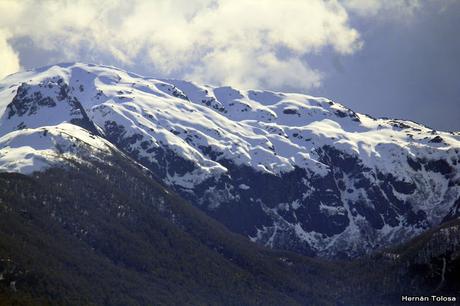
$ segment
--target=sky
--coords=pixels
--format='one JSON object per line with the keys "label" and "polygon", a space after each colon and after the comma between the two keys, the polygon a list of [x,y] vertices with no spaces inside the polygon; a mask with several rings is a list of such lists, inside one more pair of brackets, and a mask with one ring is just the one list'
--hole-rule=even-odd
{"label": "sky", "polygon": [[356,111],[379,117],[388,117],[413,120],[436,129],[460,131],[460,78],[456,75],[460,69],[460,1],[456,0],[175,0],[107,0],[103,1],[81,0],[64,1],[0,0],[0,78],[18,71],[63,62],[85,62],[116,66],[142,75],[160,78],[176,78],[214,85],[229,85],[243,89],[253,88],[297,92],[330,98]]}

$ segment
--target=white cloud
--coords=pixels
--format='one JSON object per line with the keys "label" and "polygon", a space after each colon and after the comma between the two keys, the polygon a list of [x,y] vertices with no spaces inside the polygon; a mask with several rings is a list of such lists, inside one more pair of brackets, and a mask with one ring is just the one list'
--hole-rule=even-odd
{"label": "white cloud", "polygon": [[4,30],[0,30],[0,79],[12,73],[17,72],[20,68],[19,58],[17,54],[8,43],[8,39],[10,38],[10,34]]}
{"label": "white cloud", "polygon": [[[307,88],[318,85],[320,78],[318,72],[309,68],[308,64],[300,60],[305,54],[318,51],[327,46],[332,47],[336,52],[346,54],[354,52],[360,45],[358,32],[348,25],[347,14],[339,4],[332,1],[326,2],[318,0],[307,1],[234,0],[230,1],[193,1],[184,7],[175,1],[140,2],[135,8],[123,21],[120,35],[124,45],[134,46],[124,51],[133,57],[145,46],[150,61],[160,72],[169,73],[185,69],[185,75],[190,78],[212,83],[229,84],[246,87],[274,86],[278,88],[294,84],[299,88]],[[279,56],[281,48],[290,55]]]}
{"label": "white cloud", "polygon": [[295,57],[282,60],[270,52],[251,53],[233,49],[225,49],[207,54],[203,59],[206,65],[197,65],[191,72],[186,75],[186,78],[202,82],[208,82],[208,80],[218,80],[223,84],[231,84],[239,88],[265,88],[274,89],[278,88],[291,89],[319,86],[322,77],[320,72],[311,68],[304,62]]}
{"label": "white cloud", "polygon": [[397,0],[391,1],[369,0],[283,0],[134,0],[130,1],[116,0],[97,1],[87,0],[61,1],[29,1],[0,0],[0,33],[1,70],[3,74],[19,69],[19,62],[7,39],[11,37],[15,39],[27,38],[33,42],[34,47],[53,52],[53,61],[93,61],[111,64],[121,63],[127,66],[143,63],[161,76],[186,77],[209,83],[235,85],[245,87],[268,87],[275,89],[290,87],[306,89],[320,85],[322,77],[320,72],[311,68],[305,59],[308,55],[320,52],[326,48],[338,54],[351,54],[359,50],[362,44],[359,34],[349,23],[348,11],[362,15],[371,16],[383,10],[401,10],[409,4],[415,6],[419,0]]}

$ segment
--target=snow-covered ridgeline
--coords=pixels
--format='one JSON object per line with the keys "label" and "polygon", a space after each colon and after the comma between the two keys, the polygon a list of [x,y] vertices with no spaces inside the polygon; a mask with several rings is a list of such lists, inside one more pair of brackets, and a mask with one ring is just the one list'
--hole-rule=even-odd
{"label": "snow-covered ridgeline", "polygon": [[365,115],[357,114],[330,100],[303,95],[250,90],[240,91],[227,87],[200,86],[190,82],[174,80],[166,81],[144,78],[110,67],[79,64],[63,64],[39,70],[15,74],[4,80],[0,86],[0,112],[4,114],[0,124],[1,134],[15,130],[22,121],[28,127],[37,127],[70,121],[71,115],[67,105],[58,103],[47,111],[46,116],[20,117],[5,121],[8,112],[5,108],[13,99],[19,86],[24,82],[45,96],[55,97],[60,93],[60,82],[69,86],[71,95],[81,103],[94,124],[103,127],[106,120],[113,120],[127,127],[126,135],[140,133],[154,142],[166,144],[181,156],[210,168],[222,168],[202,153],[201,146],[210,146],[213,150],[223,153],[219,158],[228,158],[239,164],[249,165],[261,171],[276,173],[293,170],[293,166],[309,168],[315,171],[327,171],[327,167],[316,161],[315,148],[325,145],[331,145],[348,153],[359,155],[366,166],[397,174],[403,179],[406,174],[400,168],[408,166],[404,157],[457,157],[460,146],[460,134],[454,133],[438,132],[412,122],[370,118]]}
{"label": "snow-covered ridgeline", "polygon": [[[185,81],[146,78],[111,67],[76,63],[57,65],[11,75],[0,82],[0,171],[29,172],[42,169],[70,154],[77,158],[72,146],[74,139],[79,139],[95,150],[105,150],[105,146],[116,146],[150,169],[158,171],[164,181],[207,210],[218,212],[219,205],[250,206],[259,221],[250,225],[231,220],[228,226],[270,246],[286,245],[286,233],[290,233],[314,250],[327,253],[331,247],[359,253],[359,248],[375,248],[386,243],[413,236],[427,226],[438,223],[452,211],[460,194],[460,133],[440,132],[410,121],[379,119],[356,113],[331,100],[299,94],[207,86]],[[290,184],[300,182],[298,190],[276,200],[263,199],[265,190],[256,182],[259,178],[281,190],[290,187],[277,182],[276,177]],[[330,221],[330,226],[315,228],[311,220],[322,219]],[[360,233],[371,223],[372,233]]]}

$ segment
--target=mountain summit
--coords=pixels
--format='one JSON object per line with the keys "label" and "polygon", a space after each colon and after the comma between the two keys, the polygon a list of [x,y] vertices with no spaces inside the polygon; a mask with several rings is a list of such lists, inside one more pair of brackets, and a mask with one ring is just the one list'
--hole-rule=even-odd
{"label": "mountain summit", "polygon": [[187,81],[146,78],[111,67],[76,63],[57,65],[11,75],[0,82],[0,171],[28,174],[54,167],[65,167],[74,163],[111,162],[105,157],[118,152],[128,157],[191,203],[236,232],[245,235],[253,241],[270,247],[294,251],[309,255],[355,257],[394,243],[399,243],[460,214],[460,132],[440,132],[410,121],[373,118],[353,111],[331,100],[299,94],[200,85]]}

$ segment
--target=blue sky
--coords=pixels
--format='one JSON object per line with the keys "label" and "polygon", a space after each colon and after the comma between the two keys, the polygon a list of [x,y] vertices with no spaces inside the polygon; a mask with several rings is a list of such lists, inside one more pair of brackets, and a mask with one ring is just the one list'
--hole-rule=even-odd
{"label": "blue sky", "polygon": [[443,11],[438,3],[427,4],[406,22],[402,21],[386,20],[375,22],[352,17],[365,43],[362,49],[350,56],[337,56],[329,54],[316,60],[328,76],[320,87],[312,91],[316,94],[324,95],[342,102],[350,108],[377,116],[411,119],[438,129],[460,131],[460,80],[457,76],[460,70],[460,1],[450,3]]}
{"label": "blue sky", "polygon": [[116,66],[148,76],[188,79],[209,84],[299,92],[331,98],[357,111],[373,115],[409,119],[443,130],[460,130],[460,83],[457,73],[460,69],[460,37],[457,32],[460,28],[460,1],[450,0],[304,0],[190,0],[120,1],[116,0],[96,1],[28,1],[0,0],[0,77],[16,71],[66,61],[90,62]]}

